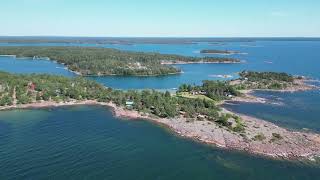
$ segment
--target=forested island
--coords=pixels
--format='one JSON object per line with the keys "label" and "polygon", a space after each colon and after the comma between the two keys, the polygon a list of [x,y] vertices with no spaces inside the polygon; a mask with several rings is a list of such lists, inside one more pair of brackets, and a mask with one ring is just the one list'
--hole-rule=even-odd
{"label": "forested island", "polygon": [[278,72],[261,72],[247,71],[243,71],[239,73],[240,77],[239,79],[234,80],[230,81],[230,85],[234,86],[236,89],[241,90],[272,90],[287,91],[308,90],[313,87],[311,85],[307,85],[303,82],[307,79],[306,78],[302,76],[294,76],[286,73]]}
{"label": "forested island", "polygon": [[116,50],[116,49],[85,47],[0,47],[0,55],[16,55],[16,57],[30,57],[34,59],[44,58],[48,58],[64,65],[70,70],[75,72],[81,75],[88,76],[120,75],[129,76],[151,76],[175,74],[180,73],[181,70],[170,65],[178,62],[189,63],[199,62],[202,63],[240,63],[238,59],[229,58],[209,57],[198,58],[196,57],[190,57],[175,55],[170,55],[155,53],[133,52]]}
{"label": "forested island", "polygon": [[[16,108],[42,107],[84,104],[91,104],[104,105],[113,107],[116,115],[132,118],[142,118],[166,125],[180,135],[189,137],[225,148],[242,150],[257,154],[274,157],[296,158],[309,157],[320,154],[320,136],[316,134],[288,131],[271,123],[265,121],[242,115],[235,114],[224,109],[219,106],[220,101],[231,100],[235,97],[243,96],[239,84],[231,84],[232,81],[204,81],[202,85],[196,86],[183,84],[175,95],[168,92],[160,92],[152,90],[146,90],[138,91],[132,90],[126,91],[116,90],[105,87],[96,82],[82,77],[70,78],[45,74],[17,75],[4,72],[0,72],[0,110]],[[294,81],[298,78],[287,74],[268,72],[262,73],[245,71],[240,73],[241,77],[237,80],[243,82],[258,83],[268,81],[287,82],[295,86]]]}
{"label": "forested island", "polygon": [[200,53],[203,54],[216,54],[229,55],[236,54],[240,54],[240,52],[236,51],[223,50],[219,50],[205,49],[206,50],[201,50]]}
{"label": "forested island", "polygon": [[202,85],[198,86],[194,85],[183,84],[178,88],[178,93],[185,95],[189,95],[206,96],[206,97],[216,101],[229,100],[235,97],[241,97],[247,95],[244,92],[255,90],[266,90],[289,91],[308,90],[313,88],[312,86],[304,83],[305,77],[299,76],[294,76],[286,73],[268,72],[243,71],[239,73],[240,78],[236,79],[227,81],[215,81],[205,80]]}

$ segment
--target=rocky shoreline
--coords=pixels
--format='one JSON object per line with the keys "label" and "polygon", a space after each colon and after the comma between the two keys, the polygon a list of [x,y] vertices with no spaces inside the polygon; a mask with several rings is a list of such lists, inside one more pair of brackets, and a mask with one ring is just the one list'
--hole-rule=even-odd
{"label": "rocky shoreline", "polygon": [[[124,117],[132,119],[147,119],[147,120],[165,125],[179,135],[183,137],[191,138],[200,142],[214,145],[221,148],[244,151],[249,153],[273,158],[292,159],[312,159],[315,157],[320,155],[320,134],[308,133],[288,130],[266,121],[241,114],[236,114],[241,117],[246,128],[246,132],[244,134],[240,134],[233,132],[226,128],[220,126],[213,122],[205,120],[201,121],[187,119],[182,117],[178,118],[160,118],[152,117],[135,112],[125,110],[114,107],[114,112],[117,117]],[[260,140],[253,140],[256,136],[264,133],[264,139]],[[235,114],[233,112],[223,109],[224,114],[225,113]],[[279,134],[281,138],[274,139],[274,134]]]}
{"label": "rocky shoreline", "polygon": [[320,87],[314,85],[308,84],[305,83],[310,80],[303,78],[305,79],[296,79],[295,78],[294,83],[296,85],[288,87],[285,89],[256,89],[244,90],[240,90],[240,91],[242,95],[234,97],[230,100],[223,101],[219,104],[222,104],[230,102],[230,101],[235,102],[256,103],[266,103],[267,101],[265,98],[257,97],[251,94],[255,91],[266,91],[285,92],[289,92],[294,93],[292,92],[307,91],[317,89],[319,89]]}
{"label": "rocky shoreline", "polygon": [[[273,158],[296,159],[311,159],[316,156],[320,156],[320,136],[319,134],[290,131],[286,129],[269,122],[259,119],[244,115],[236,114],[241,117],[246,128],[245,133],[236,133],[213,122],[207,120],[199,121],[191,119],[187,119],[182,117],[174,118],[159,118],[145,114],[140,113],[136,111],[132,111],[118,106],[113,103],[98,102],[93,100],[86,100],[84,101],[73,101],[60,103],[52,102],[40,102],[29,104],[0,107],[1,110],[37,108],[82,105],[99,105],[111,107],[116,117],[132,119],[143,119],[163,125],[169,128],[174,132],[183,137],[191,138],[200,142],[214,145],[221,148],[243,151],[254,154]],[[254,140],[257,135],[261,135],[262,133],[264,138],[258,140]],[[235,114],[223,108],[222,112],[226,113]],[[276,139],[274,139],[276,133],[280,136]]]}
{"label": "rocky shoreline", "polygon": [[[244,151],[249,153],[273,158],[294,159],[311,159],[320,155],[320,134],[307,133],[295,131],[290,131],[280,127],[272,123],[259,119],[248,116],[236,114],[241,117],[246,127],[246,134],[239,134],[222,127],[213,122],[205,120],[204,121],[190,120],[183,118],[164,119],[154,118],[150,118],[143,116],[140,118],[148,119],[165,125],[181,136],[194,139],[203,143],[215,145],[221,148]],[[266,139],[260,140],[253,140],[254,137],[263,133]],[[280,134],[281,139],[272,140],[273,138],[273,134]],[[223,112],[233,113],[223,108]]]}

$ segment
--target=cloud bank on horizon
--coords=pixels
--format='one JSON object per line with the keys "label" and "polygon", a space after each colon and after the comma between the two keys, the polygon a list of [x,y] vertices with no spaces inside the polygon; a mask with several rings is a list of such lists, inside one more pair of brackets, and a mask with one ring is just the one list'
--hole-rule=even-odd
{"label": "cloud bank on horizon", "polygon": [[56,36],[124,36],[181,37],[289,37],[320,37],[320,1],[310,0],[258,0],[248,0],[244,1],[232,0],[225,1],[215,0],[138,0],[134,1],[130,0],[107,0],[103,1],[99,0],[22,0],[1,0],[0,5],[1,9],[0,14],[0,36],[45,36],[49,35]]}

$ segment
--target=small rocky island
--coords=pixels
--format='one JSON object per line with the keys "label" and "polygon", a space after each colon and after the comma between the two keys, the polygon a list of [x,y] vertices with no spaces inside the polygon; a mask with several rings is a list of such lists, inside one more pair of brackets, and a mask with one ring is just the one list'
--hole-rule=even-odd
{"label": "small rocky island", "polygon": [[201,50],[200,53],[203,54],[214,54],[225,55],[240,54],[241,54],[241,53],[237,51],[222,50],[218,50],[204,49],[206,50]]}
{"label": "small rocky island", "polygon": [[199,86],[183,84],[175,94],[150,90],[136,91],[132,90],[124,91],[107,88],[93,81],[81,77],[71,78],[49,75],[17,75],[4,72],[0,72],[0,110],[19,108],[38,108],[43,107],[88,104],[109,106],[113,108],[116,116],[138,119],[144,119],[163,124],[182,136],[190,137],[199,141],[216,145],[223,148],[233,149],[270,157],[293,158],[310,158],[320,155],[320,134],[292,131],[287,130],[267,121],[231,112],[218,106],[222,103],[232,100],[252,98],[244,90],[260,89],[281,90],[307,90],[315,87],[303,83],[303,77],[297,77],[284,73],[242,71],[239,79],[230,81],[205,81]]}

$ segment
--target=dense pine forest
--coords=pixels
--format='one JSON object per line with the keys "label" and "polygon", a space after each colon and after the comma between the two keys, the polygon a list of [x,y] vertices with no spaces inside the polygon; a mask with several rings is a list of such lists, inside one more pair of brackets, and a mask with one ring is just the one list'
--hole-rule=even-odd
{"label": "dense pine forest", "polygon": [[277,90],[286,89],[286,88],[295,86],[296,84],[295,80],[303,79],[303,77],[296,77],[292,75],[286,73],[280,72],[261,72],[247,71],[243,71],[239,73],[240,77],[238,80],[230,82],[238,89],[273,89]]}
{"label": "dense pine forest", "polygon": [[240,96],[241,94],[239,90],[265,89],[280,90],[285,89],[289,87],[294,87],[296,84],[295,80],[302,79],[304,77],[295,77],[287,73],[269,72],[242,71],[239,74],[240,77],[237,79],[229,81],[225,81],[205,80],[200,86],[194,85],[182,84],[179,88],[177,93],[185,97],[193,96],[198,97],[205,96],[215,101],[218,101],[230,99],[234,96]]}
{"label": "dense pine forest", "polygon": [[[182,116],[185,118],[200,120],[206,119],[215,122],[232,130],[237,131],[243,131],[243,127],[241,127],[241,121],[237,116],[221,113],[220,108],[216,106],[215,101],[197,98],[187,98],[173,95],[168,92],[160,92],[152,90],[135,91],[135,90],[124,91],[107,88],[95,82],[82,77],[70,78],[58,76],[42,74],[20,75],[12,74],[4,72],[0,72],[0,106],[7,106],[23,104],[27,104],[44,101],[66,102],[76,100],[95,100],[101,102],[112,102],[119,106],[126,107],[127,102],[132,102],[132,106],[126,108],[140,112],[154,115],[158,117],[165,118],[179,117]],[[228,121],[231,117],[236,120],[234,125]]]}
{"label": "dense pine forest", "polygon": [[[101,102],[112,102],[119,106],[124,107],[144,113],[153,115],[163,118],[183,117],[195,120],[202,120],[206,119],[234,131],[242,132],[244,128],[239,117],[229,114],[222,113],[216,103],[222,100],[226,100],[230,99],[234,96],[242,96],[238,89],[257,87],[266,88],[262,85],[278,83],[282,84],[281,88],[290,84],[296,79],[294,77],[285,73],[263,72],[254,72],[242,71],[239,79],[230,81],[203,81],[203,85],[195,86],[184,84],[180,86],[178,91],[175,95],[168,92],[160,92],[153,90],[144,90],[140,91],[132,90],[125,91],[119,90],[115,90],[105,87],[94,81],[82,77],[70,78],[59,76],[40,74],[22,75],[0,72],[0,106],[7,106],[23,104],[27,104],[44,101],[66,102],[77,100],[95,100]],[[277,89],[278,87],[269,86],[269,88],[273,88]]]}
{"label": "dense pine forest", "polygon": [[107,75],[141,76],[148,76],[161,75],[176,74],[181,72],[181,70],[170,65],[165,65],[161,62],[201,62],[199,61],[208,62],[239,62],[239,60],[230,58],[225,58],[207,57],[201,58],[180,56],[176,55],[168,55],[156,53],[133,52],[104,48],[82,47],[0,47],[0,55],[15,55],[18,57],[30,57],[37,59],[47,57],[51,60],[54,60],[67,66],[71,70],[77,72],[82,75],[88,76],[93,75],[93,76],[100,75],[100,76]]}

